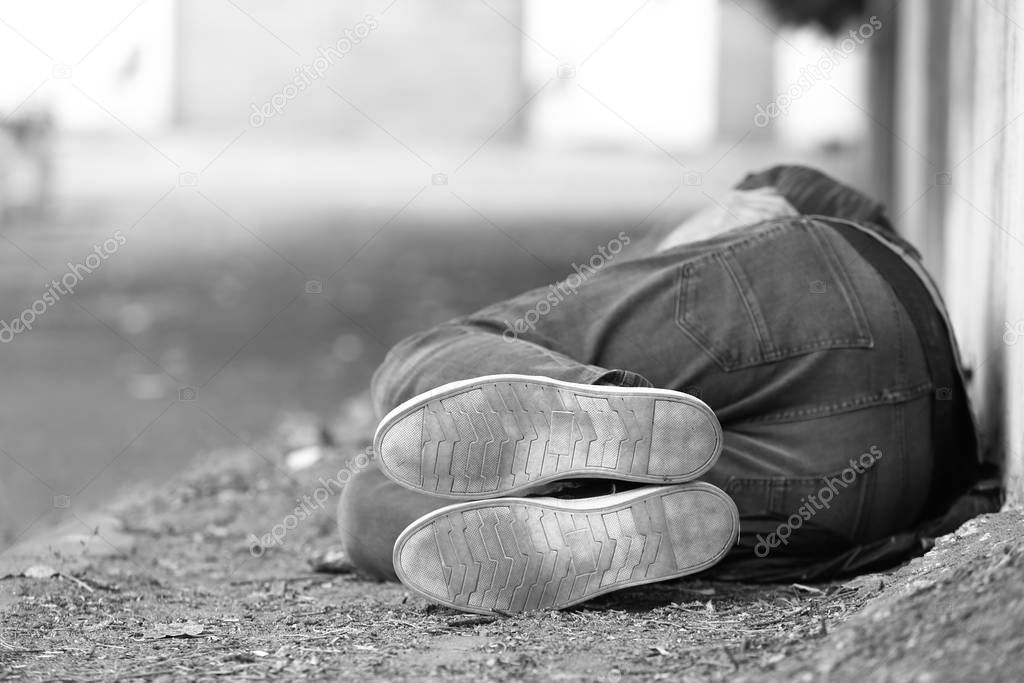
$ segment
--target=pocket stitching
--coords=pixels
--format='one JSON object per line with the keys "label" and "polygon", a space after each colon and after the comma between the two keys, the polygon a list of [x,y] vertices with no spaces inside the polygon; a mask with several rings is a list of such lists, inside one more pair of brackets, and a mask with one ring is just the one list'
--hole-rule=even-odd
{"label": "pocket stitching", "polygon": [[[828,479],[841,478],[842,473],[849,468],[842,468],[833,472],[810,476],[785,476],[781,475],[760,477],[744,477],[730,476],[723,489],[730,495],[738,496],[743,488],[750,490],[764,489],[765,501],[758,511],[770,514],[790,516],[799,513],[799,505],[793,510],[783,510],[783,501],[787,495],[801,492],[798,488],[817,485],[821,488],[828,488]],[[865,497],[874,493],[874,468],[868,468],[856,478],[863,481],[857,506],[858,527],[864,523],[863,514],[865,507]],[[740,514],[750,514],[742,510]]]}
{"label": "pocket stitching", "polygon": [[[822,245],[823,236],[816,234],[816,225],[801,217],[798,221],[788,220],[745,239],[730,243],[713,252],[692,258],[679,266],[675,323],[726,372],[764,363],[776,362],[800,354],[828,348],[873,348],[874,343],[862,304],[856,296],[852,281],[834,251]],[[776,346],[769,332],[762,333],[758,321],[763,319],[758,301],[749,299],[739,282],[734,268],[728,264],[729,257],[781,232],[790,232],[802,227],[809,235],[817,253],[823,260],[836,283],[854,329],[854,335],[821,337],[796,344]],[[758,354],[741,354],[711,341],[710,331],[695,314],[694,280],[699,280],[699,272],[715,260],[727,272],[748,314],[748,321],[756,336]]]}
{"label": "pocket stitching", "polygon": [[873,347],[873,339],[863,306],[859,298],[854,295],[855,288],[847,270],[843,266],[832,242],[823,232],[822,225],[810,219],[805,219],[805,226],[808,233],[817,246],[833,276],[839,285],[840,291],[851,312],[858,330],[857,339],[863,339]]}
{"label": "pocket stitching", "polygon": [[678,292],[675,319],[676,325],[700,347],[713,358],[720,367],[725,371],[759,362],[761,357],[752,355],[740,356],[723,347],[716,344],[711,340],[708,328],[692,313],[693,307],[692,284],[696,269],[706,267],[709,262],[718,260],[719,252],[700,256],[680,265],[677,292]]}
{"label": "pocket stitching", "polygon": [[720,259],[720,263],[727,273],[737,289],[748,315],[752,322],[752,326],[758,338],[758,343],[762,357],[774,352],[776,348],[771,334],[758,301],[756,297],[748,297],[744,292],[753,290],[745,273],[739,263],[732,258],[734,252],[730,252],[728,256],[724,256]]}

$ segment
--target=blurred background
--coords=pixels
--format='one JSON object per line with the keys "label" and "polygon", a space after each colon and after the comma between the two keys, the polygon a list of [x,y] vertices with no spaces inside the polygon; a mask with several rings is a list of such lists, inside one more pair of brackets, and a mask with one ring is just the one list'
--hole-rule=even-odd
{"label": "blurred background", "polygon": [[[893,47],[900,31],[927,43],[929,27],[899,29],[893,2],[820,2],[791,25],[756,0],[656,0],[629,2],[566,0],[366,0],[291,4],[273,0],[107,0],[102,3],[0,0],[0,469],[0,537],[4,548],[60,515],[79,514],[133,483],[161,483],[197,457],[225,446],[251,447],[288,416],[306,415],[328,423],[360,411],[371,372],[390,346],[409,333],[534,286],[562,278],[619,230],[636,237],[715,201],[749,171],[784,162],[810,163],[890,202],[896,222],[928,206],[913,189],[897,192],[891,151],[898,112]],[[942,168],[928,168],[928,187],[943,185]],[[913,11],[929,15],[928,3],[907,0]]]}

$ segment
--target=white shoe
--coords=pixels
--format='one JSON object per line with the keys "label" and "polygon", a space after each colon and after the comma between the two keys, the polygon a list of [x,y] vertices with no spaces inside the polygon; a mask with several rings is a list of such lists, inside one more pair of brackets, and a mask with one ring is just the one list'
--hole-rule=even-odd
{"label": "white shoe", "polygon": [[714,413],[703,401],[684,393],[664,389],[619,387],[571,383],[544,377],[520,375],[493,375],[450,383],[406,401],[387,414],[377,428],[373,443],[381,468],[388,477],[407,488],[446,498],[477,499],[527,492],[549,482],[566,479],[599,478],[645,483],[680,483],[699,478],[715,464],[722,447],[722,430]]}
{"label": "white shoe", "polygon": [[695,482],[681,485],[645,487],[599,497],[579,499],[539,498],[506,498],[459,503],[428,513],[406,528],[395,543],[393,560],[398,577],[406,586],[429,600],[465,611],[487,614],[518,613],[531,610],[565,608],[604,593],[699,572],[719,562],[736,542],[740,525],[736,505],[723,491],[707,483]]}

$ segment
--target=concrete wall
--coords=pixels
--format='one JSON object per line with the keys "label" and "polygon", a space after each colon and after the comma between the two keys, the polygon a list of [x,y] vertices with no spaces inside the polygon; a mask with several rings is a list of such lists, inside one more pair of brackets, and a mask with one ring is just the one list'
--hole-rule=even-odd
{"label": "concrete wall", "polygon": [[1008,0],[905,0],[897,5],[901,30],[896,66],[896,115],[893,124],[893,159],[896,172],[895,214],[903,213],[899,221],[914,242],[921,245],[933,270],[938,272],[967,364],[973,375],[970,391],[981,421],[985,458],[1005,464],[1011,497],[1024,501],[1024,230],[1024,29],[1024,4]]}
{"label": "concrete wall", "polygon": [[[238,0],[234,3],[179,0],[178,123],[190,127],[237,129],[248,121],[254,104],[261,108],[297,77],[296,68],[313,67],[319,49],[334,46],[352,33],[365,33],[360,24],[376,24],[364,38],[341,45],[351,49],[330,64],[324,76],[289,100],[263,124],[272,129],[357,136],[385,135],[380,126],[402,140],[422,138],[483,140],[522,105],[520,34],[511,23],[521,24],[520,0],[491,0],[487,3],[428,0],[389,2],[306,0],[300,6],[273,0]],[[504,136],[517,135],[515,122],[501,131]]]}

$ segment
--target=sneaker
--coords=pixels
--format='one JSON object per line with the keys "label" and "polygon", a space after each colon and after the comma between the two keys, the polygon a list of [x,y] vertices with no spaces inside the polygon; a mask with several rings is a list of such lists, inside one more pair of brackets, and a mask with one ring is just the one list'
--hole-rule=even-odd
{"label": "sneaker", "polygon": [[723,491],[703,481],[679,485],[646,487],[600,497],[571,500],[555,498],[506,498],[458,503],[428,513],[406,528],[396,541],[393,559],[398,578],[408,587],[426,599],[460,610],[485,614],[510,614],[533,610],[564,608],[609,592],[643,584],[680,577],[701,571],[719,562],[736,542],[740,525],[736,505]]}
{"label": "sneaker", "polygon": [[699,478],[715,464],[722,447],[722,431],[714,412],[702,401],[688,394],[664,389],[615,387],[572,383],[539,376],[495,375],[450,383],[410,399],[387,414],[376,430],[373,445],[384,474],[407,488],[442,497],[468,499],[497,497],[532,491],[549,482],[574,478],[603,478],[642,483],[680,483]]}

